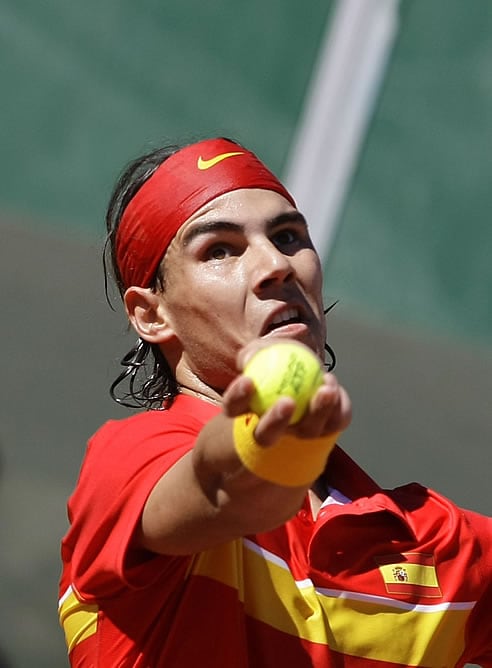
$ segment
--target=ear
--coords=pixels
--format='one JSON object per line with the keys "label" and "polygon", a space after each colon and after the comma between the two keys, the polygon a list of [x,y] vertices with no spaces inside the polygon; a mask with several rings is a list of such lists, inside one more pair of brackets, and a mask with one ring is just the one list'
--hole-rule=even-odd
{"label": "ear", "polygon": [[149,288],[144,288],[133,286],[126,290],[124,297],[125,308],[129,319],[132,325],[140,338],[149,342],[159,344],[170,340],[174,335],[174,331],[170,326],[166,317],[165,308],[160,294],[154,292]]}

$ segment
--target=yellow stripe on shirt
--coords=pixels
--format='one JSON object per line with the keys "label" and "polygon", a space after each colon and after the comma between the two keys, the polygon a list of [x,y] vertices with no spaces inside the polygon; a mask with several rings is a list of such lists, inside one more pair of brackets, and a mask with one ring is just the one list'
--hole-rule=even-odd
{"label": "yellow stripe on shirt", "polygon": [[[191,576],[198,575],[207,577],[236,589],[248,615],[283,632],[316,643],[324,644],[339,652],[358,657],[430,668],[442,668],[455,665],[464,648],[464,631],[473,603],[441,603],[433,605],[413,605],[389,597],[365,595],[346,591],[316,590],[310,580],[296,582],[286,563],[278,557],[247,540],[238,540],[221,546],[197,556],[191,570]],[[443,663],[443,651],[447,655]]]}
{"label": "yellow stripe on shirt", "polygon": [[99,607],[95,604],[88,604],[79,600],[70,587],[66,594],[61,601],[59,607],[59,617],[60,623],[64,630],[67,646],[69,652],[79,643],[97,632],[98,613]]}

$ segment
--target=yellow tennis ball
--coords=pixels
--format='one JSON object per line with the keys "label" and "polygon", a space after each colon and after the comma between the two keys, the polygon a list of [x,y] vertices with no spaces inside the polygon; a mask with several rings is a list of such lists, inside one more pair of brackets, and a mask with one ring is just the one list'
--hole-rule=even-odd
{"label": "yellow tennis ball", "polygon": [[255,392],[251,400],[250,405],[253,412],[260,416],[265,412],[282,396],[292,397],[296,402],[297,406],[289,424],[294,424],[300,420],[305,412],[312,396],[323,383],[323,369],[317,356],[308,349],[299,344],[287,342],[279,342],[260,350],[250,359],[244,369],[243,374],[251,378],[255,386]]}

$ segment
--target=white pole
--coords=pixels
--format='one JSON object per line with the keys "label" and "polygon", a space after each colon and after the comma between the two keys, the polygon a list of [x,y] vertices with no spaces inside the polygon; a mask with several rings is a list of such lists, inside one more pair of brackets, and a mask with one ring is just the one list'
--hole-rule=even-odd
{"label": "white pole", "polygon": [[327,257],[334,238],[338,215],[346,197],[358,154],[384,74],[393,43],[398,30],[398,18],[399,0],[338,0],[323,43],[287,164],[285,182],[308,221],[313,240],[323,260]]}

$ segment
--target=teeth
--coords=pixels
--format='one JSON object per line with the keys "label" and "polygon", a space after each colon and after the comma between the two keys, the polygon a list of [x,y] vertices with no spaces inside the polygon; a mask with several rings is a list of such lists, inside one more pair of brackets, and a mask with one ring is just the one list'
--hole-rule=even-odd
{"label": "teeth", "polygon": [[289,308],[275,316],[271,323],[273,326],[281,324],[286,321],[300,317],[299,316],[298,309],[294,308]]}

